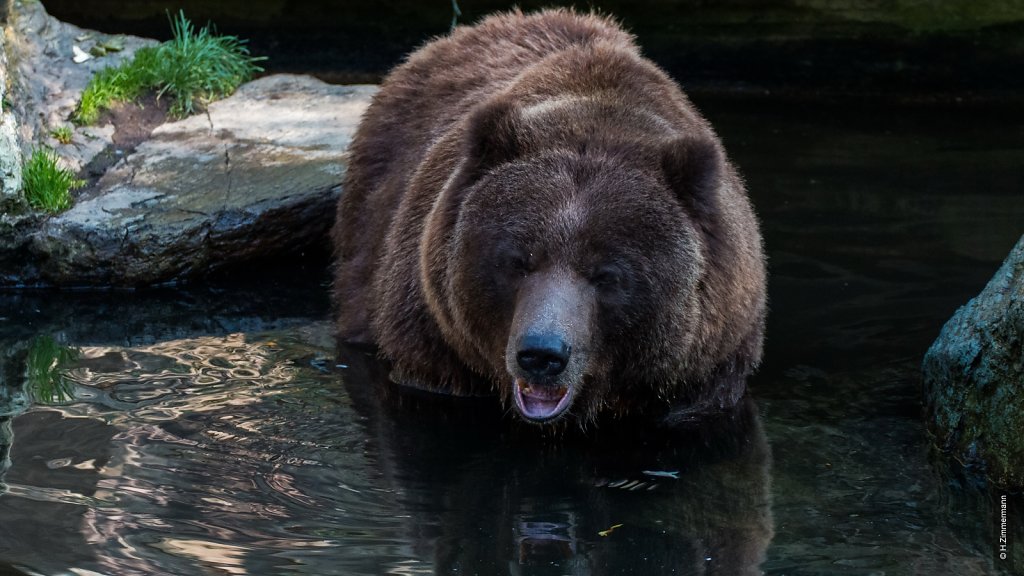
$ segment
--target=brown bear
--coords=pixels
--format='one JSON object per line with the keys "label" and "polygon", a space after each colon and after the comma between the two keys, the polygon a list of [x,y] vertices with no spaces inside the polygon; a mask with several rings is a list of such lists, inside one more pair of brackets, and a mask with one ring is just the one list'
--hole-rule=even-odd
{"label": "brown bear", "polygon": [[333,234],[336,257],[334,292],[340,339],[376,344],[401,383],[455,395],[497,394],[526,421],[588,423],[607,416],[643,415],[677,423],[734,405],[745,392],[745,379],[760,361],[766,308],[764,257],[758,225],[742,184],[711,127],[667,74],[640,55],[632,37],[607,17],[549,10],[527,15],[517,11],[493,16],[424,45],[385,78],[354,138]]}

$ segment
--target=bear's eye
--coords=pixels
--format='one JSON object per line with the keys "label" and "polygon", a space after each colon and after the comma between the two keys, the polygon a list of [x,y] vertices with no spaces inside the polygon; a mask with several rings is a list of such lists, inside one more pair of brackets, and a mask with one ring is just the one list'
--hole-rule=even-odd
{"label": "bear's eye", "polygon": [[597,287],[612,287],[618,285],[621,279],[621,274],[619,270],[610,266],[603,266],[594,270],[590,278],[590,282]]}
{"label": "bear's eye", "polygon": [[524,275],[530,272],[530,256],[522,253],[512,253],[507,256],[507,264],[509,269],[513,271]]}

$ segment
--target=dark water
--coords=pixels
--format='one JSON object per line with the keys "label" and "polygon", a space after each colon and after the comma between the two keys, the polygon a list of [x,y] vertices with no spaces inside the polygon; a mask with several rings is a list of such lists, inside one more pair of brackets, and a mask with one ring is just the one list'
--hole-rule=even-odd
{"label": "dark water", "polygon": [[[752,399],[739,413],[698,430],[670,436],[601,428],[589,439],[533,438],[508,425],[500,410],[484,400],[467,404],[376,394],[387,374],[359,350],[344,350],[338,359],[330,334],[325,278],[317,275],[268,286],[254,280],[202,288],[133,293],[0,293],[0,453],[9,449],[9,461],[0,464],[0,562],[40,574],[703,574],[1010,574],[1008,563],[994,564],[992,497],[932,462],[921,412],[919,360],[955,308],[979,291],[1024,229],[1024,128],[1000,111],[789,106],[763,103],[702,102],[745,176],[763,223],[771,264],[771,312],[765,366],[751,382]],[[59,366],[67,396],[26,384],[27,372],[54,343],[76,352]]]}
{"label": "dark water", "polygon": [[[612,14],[637,36],[646,56],[687,80],[690,89],[791,92],[824,91],[871,93],[890,98],[899,93],[916,98],[951,100],[957,96],[1007,99],[1019,103],[1024,77],[1018,72],[1022,51],[1018,40],[1024,32],[1024,12],[1019,3],[994,1],[921,3],[872,0],[818,1],[767,0],[459,0],[462,24],[473,23],[492,13],[519,7],[528,12],[557,5]],[[329,81],[354,83],[373,81],[420,44],[449,30],[453,17],[452,0],[390,0],[386,2],[359,0],[144,0],[43,0],[47,10],[59,19],[91,29],[165,39],[170,35],[167,14],[182,10],[197,25],[212,20],[220,32],[248,39],[254,54],[269,57],[263,64],[271,72],[291,71],[314,74]]]}

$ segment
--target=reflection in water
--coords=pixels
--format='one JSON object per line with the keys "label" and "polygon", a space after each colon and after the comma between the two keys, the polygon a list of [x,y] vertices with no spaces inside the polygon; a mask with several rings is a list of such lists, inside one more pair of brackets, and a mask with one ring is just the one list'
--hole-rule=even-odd
{"label": "reflection in water", "polygon": [[413,393],[404,395],[386,381],[376,363],[354,349],[342,349],[347,388],[363,415],[389,485],[404,495],[415,545],[434,560],[437,573],[520,574],[757,574],[772,534],[769,488],[770,454],[756,406],[749,399],[734,413],[694,429],[661,432],[645,428],[600,427],[584,437],[538,437],[537,429],[503,420],[500,407],[478,399],[437,398]]}
{"label": "reflection in water", "polygon": [[[294,377],[294,368],[288,364],[275,364],[270,357],[275,345],[271,342],[249,343],[241,333],[224,337],[202,337],[128,349],[112,347],[85,347],[80,349],[81,359],[65,375],[70,382],[87,385],[89,389],[77,391],[76,396],[80,399],[122,410],[130,410],[136,418],[147,420],[177,420],[183,416],[182,410],[222,409],[224,405],[245,405],[258,396],[251,394],[238,394],[238,386],[248,384],[264,389],[272,389],[286,383]],[[202,388],[203,402],[198,406],[187,398],[175,400],[180,388],[186,391]]]}
{"label": "reflection in water", "polygon": [[14,439],[13,431],[10,417],[4,416],[0,416],[0,496],[7,492],[7,487],[4,481],[4,476],[11,465],[10,452]]}
{"label": "reflection in water", "polygon": [[[265,502],[252,466],[268,469],[268,477],[284,463],[304,464],[311,461],[287,456],[287,449],[297,441],[283,434],[266,432],[284,425],[259,413],[287,388],[296,371],[291,362],[275,356],[279,350],[272,341],[248,342],[240,334],[221,338],[197,338],[134,348],[83,347],[73,366],[64,373],[78,402],[48,410],[35,410],[15,419],[18,441],[12,449],[13,466],[8,474],[10,496],[1,501],[5,518],[33,518],[27,526],[5,523],[0,527],[3,556],[45,572],[65,571],[69,566],[115,574],[189,572],[190,561],[217,567],[243,566],[250,543],[233,544],[239,537],[232,524],[255,518],[287,518],[283,506]],[[41,534],[57,532],[63,545],[58,554],[34,546]],[[261,409],[245,415],[246,406],[259,405]],[[218,514],[232,520],[221,525]]]}
{"label": "reflection in water", "polygon": [[[9,446],[11,462],[0,504],[0,559],[47,574],[90,571],[106,574],[198,573],[419,574],[754,574],[774,563],[771,573],[826,574],[838,561],[846,573],[913,566],[911,573],[987,574],[987,559],[966,552],[947,524],[985,543],[991,518],[962,514],[977,507],[951,495],[947,506],[937,506],[928,464],[900,439],[915,438],[914,422],[893,413],[859,414],[870,407],[840,392],[854,385],[810,369],[788,373],[798,394],[838,413],[815,395],[837,396],[851,415],[847,421],[813,422],[813,407],[775,397],[764,403],[772,414],[766,425],[749,399],[735,413],[699,428],[671,432],[600,427],[587,436],[539,437],[536,428],[515,425],[492,398],[455,399],[404,393],[386,382],[386,369],[357,350],[345,350],[338,370],[328,323],[263,335],[193,338],[131,348],[85,346],[66,373],[76,401],[16,412],[9,430],[0,426],[0,447]],[[792,469],[771,471],[771,460],[789,462]],[[771,457],[764,430],[767,426],[775,445]],[[1019,517],[1011,517],[1013,534],[1021,534]],[[780,529],[799,537],[779,541]],[[821,555],[823,547],[840,553]]]}
{"label": "reflection in water", "polygon": [[[0,523],[0,558],[47,574],[72,569],[114,574],[195,573],[267,574],[295,571],[320,574],[756,574],[772,535],[768,447],[754,403],[704,428],[670,433],[602,430],[594,437],[537,438],[534,428],[514,426],[490,400],[477,399],[469,411],[433,397],[382,398],[381,366],[357,351],[344,358],[345,370],[331,371],[333,356],[327,323],[261,337],[203,337],[132,348],[82,347],[65,376],[72,385],[75,402],[30,410],[15,419],[9,493],[0,500],[4,519],[32,519],[31,523]],[[60,545],[46,551],[34,544],[45,539]]]}
{"label": "reflection in water", "polygon": [[0,341],[0,496],[7,492],[8,488],[4,481],[5,474],[11,465],[10,453],[14,440],[14,434],[12,424],[12,419],[26,410],[29,405],[29,399],[23,385],[26,353],[27,345],[23,342],[5,345]]}

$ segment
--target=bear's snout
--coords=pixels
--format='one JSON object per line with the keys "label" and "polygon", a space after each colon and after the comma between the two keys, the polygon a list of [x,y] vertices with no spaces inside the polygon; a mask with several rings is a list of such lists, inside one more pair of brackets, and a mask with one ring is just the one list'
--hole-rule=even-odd
{"label": "bear's snout", "polygon": [[528,334],[520,342],[516,356],[518,366],[531,376],[539,378],[556,376],[564,371],[571,353],[571,347],[560,335],[552,333]]}
{"label": "bear's snout", "polygon": [[590,322],[593,311],[593,299],[585,281],[573,274],[564,271],[548,270],[530,275],[520,287],[505,356],[507,370],[512,380],[511,399],[521,415],[528,421],[542,423],[556,420],[568,411],[588,369],[587,355]]}

